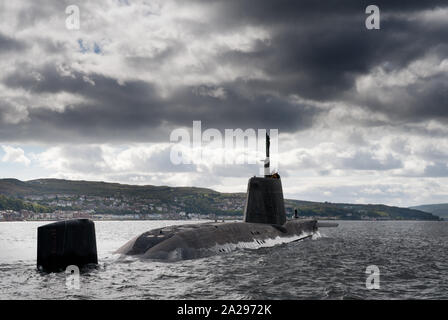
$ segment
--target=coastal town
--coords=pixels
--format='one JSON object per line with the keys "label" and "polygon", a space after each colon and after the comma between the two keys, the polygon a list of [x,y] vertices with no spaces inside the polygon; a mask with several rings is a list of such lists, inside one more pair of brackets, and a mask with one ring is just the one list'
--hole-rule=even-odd
{"label": "coastal town", "polygon": [[[0,210],[0,221],[54,221],[81,218],[86,218],[94,220],[217,220],[239,220],[243,218],[243,214],[245,197],[239,196],[228,197],[216,200],[214,204],[215,210],[211,209],[210,212],[205,212],[195,211],[187,201],[180,199],[174,198],[172,203],[161,202],[160,200],[121,196],[117,197],[107,196],[106,197],[85,195],[75,196],[68,194],[51,194],[47,195],[29,195],[23,197],[23,201],[40,205],[43,208],[48,208],[43,212],[37,212],[25,209],[17,210]],[[294,210],[292,206],[287,204],[285,208],[288,216],[292,217]],[[337,217],[326,216],[321,218],[329,219],[336,219]],[[312,216],[316,218],[320,218],[319,216]]]}
{"label": "coastal town", "polygon": [[[28,210],[12,211],[14,210],[0,210],[0,221],[55,221],[82,218],[86,218],[94,220],[191,220],[210,220],[217,219],[216,214],[197,214],[169,213],[164,215],[160,214],[128,214],[124,215],[116,214],[95,214],[95,212],[90,210],[86,211],[79,211],[75,210],[63,211],[59,210],[48,213],[35,213]],[[225,216],[219,216],[219,220],[238,220],[243,217]]]}
{"label": "coastal town", "polygon": [[[19,221],[62,220],[78,218],[87,218],[95,220],[186,220],[216,219],[217,213],[203,213],[185,209],[189,205],[175,198],[173,204],[162,203],[160,200],[134,198],[121,196],[122,197],[113,197],[89,196],[87,195],[75,196],[67,194],[51,194],[49,195],[35,195],[25,196],[23,200],[41,205],[43,207],[48,208],[47,212],[36,212],[24,209],[20,210],[0,210],[0,221]],[[220,214],[219,219],[233,220],[242,218],[243,204],[239,201],[228,200],[220,204],[223,211],[241,212],[241,214],[224,215]]]}

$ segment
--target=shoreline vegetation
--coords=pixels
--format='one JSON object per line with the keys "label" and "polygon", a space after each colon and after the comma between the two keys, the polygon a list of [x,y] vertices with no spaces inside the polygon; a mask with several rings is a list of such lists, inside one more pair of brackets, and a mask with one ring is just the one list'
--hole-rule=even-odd
{"label": "shoreline vegetation", "polygon": [[[95,220],[119,221],[132,220],[241,220],[243,215],[246,193],[221,193],[210,189],[191,187],[141,186],[112,183],[84,181],[75,181],[55,179],[42,179],[23,182],[16,179],[0,179],[0,221],[18,221],[22,220],[33,221],[54,221],[75,218],[89,218]],[[441,220],[438,216],[417,209],[396,207],[379,204],[355,204],[305,201],[289,199],[285,199],[285,207],[287,216],[292,217],[296,208],[300,217],[333,220]]]}

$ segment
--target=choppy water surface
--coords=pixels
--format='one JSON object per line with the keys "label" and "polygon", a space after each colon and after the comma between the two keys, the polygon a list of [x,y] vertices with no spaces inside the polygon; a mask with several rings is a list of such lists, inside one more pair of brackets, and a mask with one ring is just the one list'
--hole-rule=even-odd
{"label": "choppy water surface", "polygon": [[[79,290],[67,289],[65,274],[41,274],[35,269],[37,227],[46,223],[30,222],[0,222],[0,299],[213,299],[448,299],[448,222],[362,222],[342,221],[338,228],[326,228],[320,230],[321,237],[273,247],[253,250],[243,249],[202,259],[173,262],[169,263],[144,261],[133,258],[120,259],[112,252],[135,236],[150,229],[175,224],[188,223],[184,221],[129,221],[125,222],[96,222],[97,244],[100,264],[97,269],[81,275]],[[380,290],[366,290],[366,268],[371,264],[380,268]]]}

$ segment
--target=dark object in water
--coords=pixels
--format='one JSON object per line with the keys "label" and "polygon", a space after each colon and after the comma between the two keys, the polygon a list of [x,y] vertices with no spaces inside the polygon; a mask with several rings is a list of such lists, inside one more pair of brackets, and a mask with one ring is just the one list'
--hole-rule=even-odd
{"label": "dark object in water", "polygon": [[131,240],[115,252],[127,255],[138,255],[146,259],[174,260],[199,258],[222,252],[227,252],[239,248],[255,248],[272,246],[278,244],[291,242],[311,237],[317,230],[317,220],[300,220],[296,219],[287,221],[284,225],[276,225],[260,223],[237,222],[231,223],[205,223],[167,227],[153,230],[144,233]]}
{"label": "dark object in water", "polygon": [[90,264],[98,264],[95,230],[94,222],[88,219],[75,219],[52,223],[38,227],[37,244],[37,266],[39,270],[49,272],[63,271],[68,265],[74,265],[81,267]]}
{"label": "dark object in water", "polygon": [[238,248],[255,248],[296,241],[312,236],[317,230],[317,220],[301,220],[297,219],[286,221],[286,217],[281,180],[277,172],[271,175],[269,169],[269,135],[266,135],[266,158],[264,168],[265,177],[254,177],[249,179],[247,193],[246,203],[244,211],[244,222],[226,223],[206,223],[190,225],[175,226],[157,229],[146,232],[131,240],[116,252],[128,255],[138,255],[143,258],[168,260],[189,259],[201,257],[216,253],[229,251]]}

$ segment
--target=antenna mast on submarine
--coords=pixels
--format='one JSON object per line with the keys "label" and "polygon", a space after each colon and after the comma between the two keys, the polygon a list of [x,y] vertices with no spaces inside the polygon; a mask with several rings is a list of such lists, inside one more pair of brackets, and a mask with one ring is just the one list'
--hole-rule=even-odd
{"label": "antenna mast on submarine", "polygon": [[270,137],[267,131],[266,134],[266,157],[264,163],[264,174],[265,178],[269,177],[270,175],[270,155],[269,151],[270,147]]}

